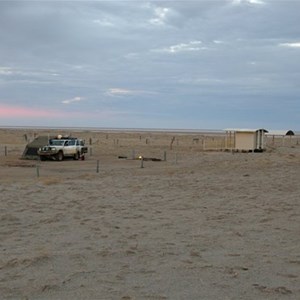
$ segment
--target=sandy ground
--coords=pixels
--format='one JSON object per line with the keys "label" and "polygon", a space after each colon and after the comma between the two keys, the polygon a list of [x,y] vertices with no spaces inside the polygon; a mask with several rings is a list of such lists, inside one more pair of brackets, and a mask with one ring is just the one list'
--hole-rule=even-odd
{"label": "sandy ground", "polygon": [[[7,299],[181,299],[300,299],[300,146],[296,144],[288,147],[268,147],[268,151],[263,153],[236,153],[202,150],[197,134],[170,133],[81,132],[74,134],[91,142],[92,150],[83,161],[66,160],[62,162],[48,161],[43,162],[20,159],[27,141],[37,133],[20,130],[1,129],[0,137],[0,299]],[[131,159],[139,155],[164,159],[165,152],[167,160],[159,162],[145,161],[142,169],[140,161]],[[117,159],[126,155],[129,159]]]}

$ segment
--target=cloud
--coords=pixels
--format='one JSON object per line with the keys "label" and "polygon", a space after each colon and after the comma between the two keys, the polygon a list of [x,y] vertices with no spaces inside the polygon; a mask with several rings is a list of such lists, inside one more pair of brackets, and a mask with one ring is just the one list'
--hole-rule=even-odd
{"label": "cloud", "polygon": [[142,96],[153,95],[157,95],[157,92],[153,91],[145,90],[143,90],[125,89],[121,88],[109,88],[104,94],[112,97],[117,96],[129,96],[138,95]]}
{"label": "cloud", "polygon": [[203,43],[200,41],[195,40],[187,43],[182,43],[174,45],[171,46],[166,48],[152,50],[155,52],[159,52],[176,53],[183,52],[198,51],[207,49],[207,48],[203,46],[201,47],[199,46]]}
{"label": "cloud", "polygon": [[238,5],[239,4],[244,4],[242,3],[257,5],[261,5],[265,4],[265,2],[261,0],[232,0],[232,4]]}
{"label": "cloud", "polygon": [[12,68],[8,67],[0,67],[0,75],[12,75],[14,72]]}
{"label": "cloud", "polygon": [[93,23],[97,24],[101,26],[108,27],[114,27],[115,25],[107,19],[103,18],[104,19],[97,19],[93,20]]}
{"label": "cloud", "polygon": [[[111,110],[105,109],[90,111],[70,111],[66,112],[65,110],[50,109],[46,109],[33,107],[28,107],[20,105],[16,105],[0,104],[0,126],[4,125],[11,126],[20,126],[27,124],[30,126],[39,126],[43,123],[43,126],[68,126],[72,127],[75,123],[77,127],[78,126],[86,126],[92,121],[91,125],[99,122],[99,117],[107,122],[112,121],[117,121],[119,116],[126,115],[124,112],[112,109]],[[65,118],[67,114],[68,118]],[[113,123],[110,125],[113,126]],[[101,125],[104,126],[105,124]]]}
{"label": "cloud", "polygon": [[161,7],[158,7],[154,8],[154,13],[155,17],[150,19],[149,22],[154,25],[164,25],[168,14],[170,10],[169,8]]}
{"label": "cloud", "polygon": [[144,92],[145,91],[136,90],[132,90],[120,88],[111,88],[107,90],[105,94],[109,96],[124,96],[140,94]]}
{"label": "cloud", "polygon": [[64,115],[63,114],[63,113],[59,111],[51,110],[47,109],[47,110],[43,109],[33,108],[21,106],[4,105],[0,104],[0,117],[5,119],[6,118],[12,118],[16,117],[25,118],[50,118],[60,116]]}
{"label": "cloud", "polygon": [[225,42],[218,40],[214,40],[213,43],[218,44],[223,44]]}
{"label": "cloud", "polygon": [[79,102],[84,100],[86,98],[81,97],[77,97],[79,96],[75,97],[71,99],[67,99],[62,101],[63,104],[71,104],[75,102]]}
{"label": "cloud", "polygon": [[256,4],[260,5],[265,4],[265,2],[260,0],[249,0],[247,1],[251,4]]}
{"label": "cloud", "polygon": [[300,48],[300,42],[297,42],[293,43],[280,43],[279,46],[290,48]]}

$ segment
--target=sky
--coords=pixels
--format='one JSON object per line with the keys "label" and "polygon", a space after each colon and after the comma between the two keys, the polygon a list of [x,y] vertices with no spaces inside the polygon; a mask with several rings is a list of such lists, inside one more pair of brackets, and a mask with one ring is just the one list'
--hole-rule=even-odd
{"label": "sky", "polygon": [[115,0],[97,1],[28,1],[0,0],[0,126],[100,127],[121,128],[218,129],[231,128],[300,129],[300,0],[280,0],[138,1]]}

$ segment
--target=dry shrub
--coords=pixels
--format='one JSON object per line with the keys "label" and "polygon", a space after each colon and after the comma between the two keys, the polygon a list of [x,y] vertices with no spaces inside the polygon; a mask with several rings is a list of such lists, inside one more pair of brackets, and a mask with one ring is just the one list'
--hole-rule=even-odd
{"label": "dry shrub", "polygon": [[62,179],[58,178],[53,178],[53,177],[51,178],[46,178],[40,179],[40,182],[45,185],[55,185],[61,183],[62,183]]}
{"label": "dry shrub", "polygon": [[17,167],[32,168],[36,167],[36,164],[34,164],[24,161],[7,161],[4,165],[8,167]]}
{"label": "dry shrub", "polygon": [[81,175],[77,178],[82,179],[86,179],[87,180],[94,179],[98,176],[96,176],[93,174],[85,173]]}

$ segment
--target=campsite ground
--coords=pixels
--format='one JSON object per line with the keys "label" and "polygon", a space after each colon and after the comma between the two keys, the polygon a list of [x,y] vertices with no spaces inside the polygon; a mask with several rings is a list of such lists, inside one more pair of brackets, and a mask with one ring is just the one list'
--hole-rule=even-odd
{"label": "campsite ground", "polygon": [[[76,161],[68,160],[62,162],[26,160],[20,159],[27,142],[37,135],[50,134],[55,132],[9,129],[0,129],[0,293],[2,299],[222,299],[300,299],[300,236],[299,232],[300,210],[300,148],[297,137],[283,145],[281,140],[271,142],[265,153],[234,153],[222,151],[203,151],[203,145],[210,149],[218,149],[222,143],[223,137],[183,133],[147,132],[88,131],[72,132],[74,136],[85,138],[91,149],[85,160]],[[145,161],[142,169],[140,160],[131,159],[140,156],[164,159],[160,161]]]}

